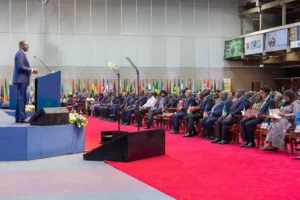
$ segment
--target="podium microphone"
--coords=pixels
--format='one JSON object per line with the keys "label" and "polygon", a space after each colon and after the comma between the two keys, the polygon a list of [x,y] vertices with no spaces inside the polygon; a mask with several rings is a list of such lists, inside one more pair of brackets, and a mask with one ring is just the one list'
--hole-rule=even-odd
{"label": "podium microphone", "polygon": [[39,60],[39,62],[43,64],[51,73],[55,72],[55,71],[50,69],[45,63],[41,61],[38,57],[34,56],[35,59]]}

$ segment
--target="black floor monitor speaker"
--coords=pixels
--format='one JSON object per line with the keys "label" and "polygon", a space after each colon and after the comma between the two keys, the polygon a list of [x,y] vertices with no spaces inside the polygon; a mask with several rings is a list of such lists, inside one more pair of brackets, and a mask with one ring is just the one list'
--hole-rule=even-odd
{"label": "black floor monitor speaker", "polygon": [[84,160],[97,161],[102,161],[106,160],[115,161],[120,161],[125,162],[132,161],[154,157],[158,156],[165,155],[165,129],[152,129],[154,130],[149,130],[137,132],[127,133],[115,138],[99,147],[83,155]]}
{"label": "black floor monitor speaker", "polygon": [[30,122],[31,125],[45,126],[54,125],[58,125],[69,124],[69,111],[64,107],[59,107],[55,108],[44,108],[38,111],[31,117]]}

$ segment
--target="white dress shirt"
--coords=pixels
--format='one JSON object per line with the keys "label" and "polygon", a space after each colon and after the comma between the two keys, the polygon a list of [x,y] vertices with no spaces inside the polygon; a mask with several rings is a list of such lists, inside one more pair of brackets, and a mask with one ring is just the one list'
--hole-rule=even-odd
{"label": "white dress shirt", "polygon": [[154,109],[156,104],[157,100],[153,95],[152,97],[148,99],[146,103],[142,106],[142,108],[146,108],[151,107],[149,108]]}

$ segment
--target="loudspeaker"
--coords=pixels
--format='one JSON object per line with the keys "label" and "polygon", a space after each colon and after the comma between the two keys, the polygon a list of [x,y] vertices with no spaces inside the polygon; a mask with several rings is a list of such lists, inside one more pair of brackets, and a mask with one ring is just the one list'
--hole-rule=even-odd
{"label": "loudspeaker", "polygon": [[1,109],[9,109],[10,108],[10,104],[9,101],[5,101],[1,106]]}
{"label": "loudspeaker", "polygon": [[30,122],[31,125],[45,126],[54,125],[58,125],[69,124],[69,111],[64,107],[60,107],[56,108],[44,108],[38,111],[31,117]]}
{"label": "loudspeaker", "polygon": [[106,160],[115,161],[120,161],[125,162],[132,161],[154,157],[158,156],[165,155],[165,129],[155,129],[151,130],[142,131],[138,132],[126,133],[109,141],[101,146],[83,155],[84,160],[97,161],[102,161]]}
{"label": "loudspeaker", "polygon": [[101,134],[101,144],[103,144],[107,142],[112,140],[113,139],[122,135],[126,133],[127,133],[129,132],[119,131],[102,131]]}

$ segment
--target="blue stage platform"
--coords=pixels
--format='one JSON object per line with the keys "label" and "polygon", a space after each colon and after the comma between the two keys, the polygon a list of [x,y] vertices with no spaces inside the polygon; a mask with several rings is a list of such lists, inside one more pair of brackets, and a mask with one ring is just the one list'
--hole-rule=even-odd
{"label": "blue stage platform", "polygon": [[7,113],[0,109],[0,161],[6,161],[29,160],[63,155],[83,152],[85,148],[84,147],[85,138],[84,133],[84,129],[79,129],[74,125],[70,124],[66,125],[48,126],[32,126],[28,124],[19,124],[15,123],[13,115]]}

